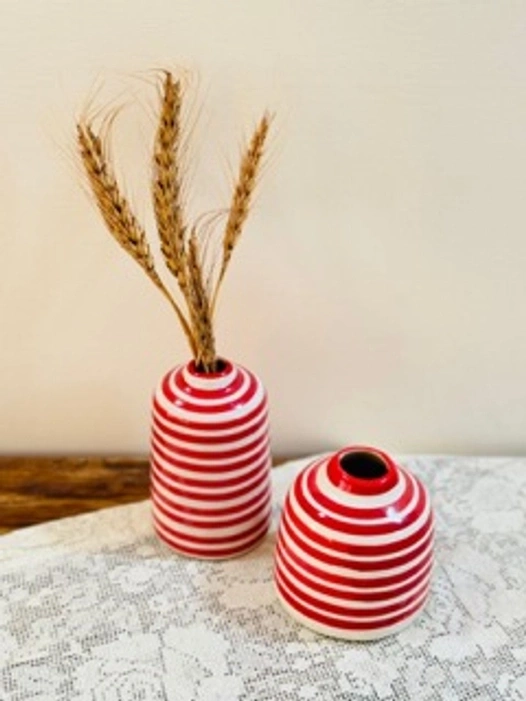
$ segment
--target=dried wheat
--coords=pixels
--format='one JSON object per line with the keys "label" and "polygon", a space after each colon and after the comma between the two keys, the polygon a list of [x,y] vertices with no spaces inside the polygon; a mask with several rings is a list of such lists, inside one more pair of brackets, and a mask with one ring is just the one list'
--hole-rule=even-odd
{"label": "dried wheat", "polygon": [[91,125],[85,121],[77,123],[77,137],[80,155],[94,199],[108,229],[115,239],[141,267],[152,281],[162,292],[174,308],[193,351],[195,351],[195,344],[190,327],[183,313],[165,286],[157,273],[145,232],[133,213],[127,200],[121,193],[113,172],[105,155],[101,139],[94,131]]}
{"label": "dried wheat", "polygon": [[162,91],[161,107],[154,145],[153,164],[153,180],[152,185],[154,210],[163,257],[168,268],[176,278],[183,294],[187,285],[185,258],[185,230],[181,198],[181,170],[179,154],[181,135],[181,121],[182,89],[180,81],[174,81],[172,74],[166,71]]}
{"label": "dried wheat", "polygon": [[242,157],[237,180],[231,202],[223,236],[223,244],[222,259],[218,277],[212,300],[212,314],[215,308],[218,293],[224,277],[234,249],[239,239],[244,224],[248,215],[252,196],[256,185],[258,172],[263,156],[264,148],[270,125],[270,118],[266,113],[260,121]]}
{"label": "dried wheat", "polygon": [[188,273],[188,294],[187,299],[194,336],[197,348],[196,362],[197,366],[202,366],[205,371],[209,372],[213,370],[216,359],[215,345],[210,306],[210,301],[205,286],[202,266],[199,253],[196,231],[193,229],[188,241],[187,269]]}

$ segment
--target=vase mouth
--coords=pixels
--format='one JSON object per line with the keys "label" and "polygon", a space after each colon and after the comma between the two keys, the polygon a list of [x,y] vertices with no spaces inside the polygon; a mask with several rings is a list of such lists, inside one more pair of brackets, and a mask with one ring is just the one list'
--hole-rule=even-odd
{"label": "vase mouth", "polygon": [[398,471],[396,465],[388,455],[382,451],[368,446],[351,446],[336,453],[330,461],[329,470],[339,487],[345,491],[362,495],[373,495],[382,493],[394,487],[398,480]]}
{"label": "vase mouth", "polygon": [[233,365],[231,361],[221,357],[216,359],[216,370],[213,372],[207,372],[199,368],[194,358],[187,365],[187,369],[190,374],[196,377],[202,378],[219,379],[225,377],[231,373],[233,369]]}
{"label": "vase mouth", "polygon": [[356,450],[344,454],[340,456],[339,461],[340,467],[348,476],[356,479],[369,480],[378,479],[386,476],[388,472],[388,468],[384,459],[376,453],[365,450]]}

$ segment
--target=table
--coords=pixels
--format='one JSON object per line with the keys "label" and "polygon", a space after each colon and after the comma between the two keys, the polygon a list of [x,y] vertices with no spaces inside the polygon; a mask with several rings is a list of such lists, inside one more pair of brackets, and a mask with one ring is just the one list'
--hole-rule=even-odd
{"label": "table", "polygon": [[[147,457],[119,456],[108,457],[92,456],[0,456],[0,534],[19,528],[117,505],[137,502],[149,498],[149,465]],[[287,461],[292,456],[275,455],[273,460],[275,466]]]}
{"label": "table", "polygon": [[4,701],[49,700],[124,701],[269,701],[324,700],[439,701],[452,699],[513,701],[526,698],[526,460],[513,458],[463,458],[444,456],[399,458],[428,485],[436,512],[436,566],[431,597],[423,614],[414,624],[396,636],[372,643],[352,643],[323,638],[293,622],[277,603],[272,584],[272,557],[276,524],[286,488],[306,461],[294,461],[274,471],[274,527],[263,545],[240,559],[223,562],[202,562],[179,557],[156,540],[152,530],[148,502],[126,505],[21,530],[0,537],[0,699]]}
{"label": "table", "polygon": [[136,502],[148,498],[149,491],[147,459],[143,457],[57,456],[0,456],[0,534],[14,529],[116,505]]}

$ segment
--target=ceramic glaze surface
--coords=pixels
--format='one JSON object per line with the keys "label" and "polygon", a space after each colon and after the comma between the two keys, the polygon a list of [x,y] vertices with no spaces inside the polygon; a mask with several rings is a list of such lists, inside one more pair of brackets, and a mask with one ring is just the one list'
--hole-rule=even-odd
{"label": "ceramic glaze surface", "polygon": [[193,362],[176,367],[163,378],[154,395],[151,440],[151,490],[154,524],[158,536],[167,544],[179,552],[190,556],[218,559],[236,556],[254,547],[266,534],[270,521],[271,501],[267,398],[260,381],[248,370],[225,361],[221,372],[207,375],[197,372]]}
{"label": "ceramic glaze surface", "polygon": [[428,494],[420,482],[381,451],[374,448],[357,446],[348,448],[313,462],[298,475],[287,495],[279,528],[275,559],[275,583],[278,595],[285,608],[299,621],[321,633],[349,639],[374,639],[396,632],[409,623],[422,609],[428,596],[433,558],[433,516]]}

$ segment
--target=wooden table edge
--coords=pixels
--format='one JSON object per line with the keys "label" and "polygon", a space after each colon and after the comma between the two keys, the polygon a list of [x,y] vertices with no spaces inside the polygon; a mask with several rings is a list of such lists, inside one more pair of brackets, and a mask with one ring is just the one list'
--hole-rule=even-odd
{"label": "wooden table edge", "polygon": [[[148,459],[144,456],[83,456],[61,455],[54,456],[34,455],[0,455],[0,534],[4,534],[19,528],[30,526],[65,517],[73,516],[109,507],[137,502],[149,498]],[[273,465],[278,466],[284,462],[303,457],[299,455],[276,455],[273,459]]]}

